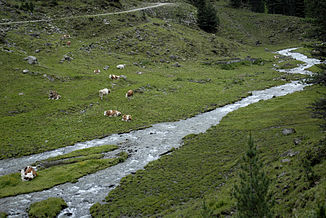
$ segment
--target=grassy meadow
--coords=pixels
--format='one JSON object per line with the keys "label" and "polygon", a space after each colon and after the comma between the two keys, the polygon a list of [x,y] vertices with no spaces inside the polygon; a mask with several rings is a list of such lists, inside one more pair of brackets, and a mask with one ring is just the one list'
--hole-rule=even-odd
{"label": "grassy meadow", "polygon": [[[0,40],[0,121],[2,125],[0,133],[0,159],[14,158],[51,150],[80,142],[150,126],[155,123],[180,120],[229,104],[249,95],[251,91],[264,89],[304,78],[304,76],[280,73],[274,70],[295,67],[302,62],[283,57],[274,59],[275,51],[292,47],[301,47],[299,51],[309,55],[311,49],[303,46],[310,41],[308,37],[310,24],[303,19],[278,15],[256,14],[245,9],[237,10],[230,8],[224,0],[215,2],[220,20],[219,31],[215,34],[203,32],[196,26],[195,19],[196,9],[183,1],[175,1],[175,5],[126,14],[72,19],[27,24],[1,25]],[[319,127],[319,120],[311,117],[309,106],[326,91],[321,87],[312,85],[301,92],[257,103],[230,113],[222,122],[205,133],[185,137],[183,146],[172,153],[152,162],[144,169],[122,179],[121,184],[109,194],[103,204],[97,203],[90,209],[92,216],[127,217],[147,216],[188,217],[201,217],[205,213],[203,204],[207,205],[208,213],[213,216],[231,216],[235,214],[234,200],[229,196],[236,180],[241,157],[245,150],[250,131],[272,182],[271,190],[275,198],[274,212],[280,217],[296,216],[301,217],[312,216],[318,204],[325,200],[325,157],[318,157],[320,162],[310,167],[319,178],[312,183],[306,178],[302,162],[308,153],[322,152],[324,133]],[[126,152],[113,159],[102,159],[104,153],[116,148],[113,144],[102,147],[82,150],[36,163],[41,166],[38,177],[27,185],[21,181],[18,173],[0,177],[0,198],[46,189],[62,183],[76,181],[80,177],[121,162],[128,158]],[[94,2],[74,0],[74,3],[58,1],[58,5],[53,6],[37,1],[33,15],[19,8],[20,1],[9,0],[0,11],[0,17],[3,21],[41,19],[119,11],[148,5],[141,1],[120,1],[119,5],[106,4],[94,6]],[[103,117],[104,110],[118,110],[133,117],[132,122],[123,122],[120,117]],[[62,97],[58,100],[48,100],[49,90],[56,90]],[[98,95],[98,90],[108,87],[112,92],[101,100]],[[294,128],[297,133],[285,136],[281,133],[284,128]],[[23,59],[29,56],[35,56],[38,62],[32,65]],[[118,80],[109,80],[109,74],[125,75]],[[129,101],[124,95],[130,89],[134,90],[134,95]],[[49,203],[44,202],[33,206],[35,211]],[[120,70],[115,67],[119,64],[126,64],[125,69]],[[317,72],[322,69],[314,65],[313,71]],[[62,39],[63,34],[69,34],[71,38]],[[231,60],[242,60],[236,63],[226,63]],[[100,68],[99,75],[93,72]],[[56,200],[52,204],[62,204]]]}
{"label": "grassy meadow", "polygon": [[[235,57],[244,58],[250,54],[249,50],[245,55],[236,56],[236,51],[242,48],[238,43],[233,43],[217,36],[213,37],[193,29],[172,23],[167,27],[163,24],[156,24],[157,20],[149,17],[144,24],[117,32],[111,32],[109,36],[86,39],[72,35],[70,47],[65,44],[67,40],[61,40],[62,33],[49,35],[38,32],[41,27],[32,25],[21,26],[7,34],[8,40],[16,46],[3,45],[3,49],[8,49],[13,52],[1,52],[2,72],[1,76],[2,92],[0,118],[5,127],[2,132],[0,158],[16,157],[45,151],[87,140],[143,127],[159,122],[182,119],[235,101],[248,95],[249,91],[266,88],[284,83],[284,79],[289,79],[294,75],[284,75],[271,69],[274,62],[273,53],[267,52],[262,48],[254,48],[252,57],[260,60],[256,62],[245,61],[229,65],[217,64],[219,61]],[[133,116],[133,122],[125,123],[117,118],[108,118],[103,116],[103,111],[114,109]],[[163,47],[176,49],[155,54],[153,50],[146,51],[145,44],[151,43],[153,39],[161,40],[167,44]],[[205,52],[208,41],[210,46],[223,47],[228,51],[223,55],[206,56]],[[130,36],[138,29],[142,30],[145,38],[150,33],[156,34],[143,42]],[[101,101],[98,96],[98,89],[110,88],[112,92]],[[55,90],[63,97],[59,100],[48,100],[49,90]],[[37,57],[39,64],[31,65],[23,59],[30,55]],[[198,44],[193,49],[187,50],[188,46],[181,43],[185,38]],[[125,75],[126,79],[114,81],[109,79],[109,74]],[[136,90],[134,96],[129,102],[124,96],[129,89]],[[39,33],[39,37],[30,36],[26,29]],[[122,63],[126,64],[126,69],[119,70],[114,67]],[[66,54],[73,59],[59,62]],[[124,34],[131,37],[124,40],[119,40]],[[138,51],[137,55],[127,55],[133,50]],[[101,74],[94,74],[94,69],[101,69]],[[182,30],[182,36],[174,33]],[[168,39],[170,31],[174,35]],[[26,68],[30,73],[22,73]],[[108,70],[104,70],[104,66],[109,66]],[[174,66],[178,62],[181,67]],[[119,48],[114,47],[119,43]]]}
{"label": "grassy meadow", "polygon": [[[325,159],[312,167],[316,174],[320,175],[320,179],[313,184],[306,180],[302,161],[309,150],[319,146],[325,146],[325,142],[320,141],[324,138],[324,133],[317,124],[321,121],[311,118],[311,113],[307,107],[314,100],[310,96],[317,96],[319,92],[323,91],[322,87],[309,87],[304,91],[267,101],[263,101],[235,111],[227,115],[218,126],[212,127],[205,133],[197,135],[190,135],[184,138],[184,145],[172,153],[148,164],[145,169],[124,178],[119,186],[108,194],[105,204],[96,203],[91,209],[92,216],[97,217],[107,216],[112,217],[164,216],[171,217],[201,217],[203,212],[203,202],[205,201],[210,213],[215,216],[225,216],[234,214],[234,201],[231,197],[231,191],[237,179],[237,172],[241,158],[247,147],[249,132],[253,135],[254,140],[264,164],[264,168],[272,182],[271,190],[275,199],[275,215],[281,217],[288,217],[293,216],[306,217],[315,210],[319,202],[323,202],[326,194],[325,189]],[[294,128],[296,133],[289,135],[282,135],[283,128]],[[300,140],[299,144],[295,145],[294,140]]]}

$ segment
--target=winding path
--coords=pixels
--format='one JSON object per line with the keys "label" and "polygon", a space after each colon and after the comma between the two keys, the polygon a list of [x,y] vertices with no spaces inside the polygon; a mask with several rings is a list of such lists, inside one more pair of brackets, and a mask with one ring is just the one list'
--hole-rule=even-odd
{"label": "winding path", "polygon": [[[224,116],[231,112],[262,100],[267,100],[274,97],[283,96],[294,92],[303,90],[306,85],[295,80],[290,83],[260,91],[253,91],[251,96],[245,98],[238,102],[221,107],[209,112],[204,113],[188,119],[175,122],[171,122],[155,124],[152,127],[123,134],[114,134],[105,138],[75,144],[75,145],[44,153],[21,158],[0,161],[0,166],[4,166],[0,171],[2,175],[18,170],[22,166],[32,163],[36,161],[61,154],[68,153],[74,150],[108,144],[114,144],[119,145],[119,149],[115,152],[126,151],[132,155],[124,162],[93,174],[82,177],[75,183],[68,183],[54,187],[48,190],[4,198],[0,199],[0,210],[9,214],[9,217],[27,217],[26,210],[32,202],[44,200],[50,197],[62,197],[67,203],[69,207],[61,212],[60,217],[90,217],[89,209],[94,203],[103,201],[110,190],[114,189],[119,183],[122,178],[138,170],[142,169],[151,161],[158,159],[160,155],[168,151],[173,147],[176,148],[182,146],[182,139],[185,135],[202,133],[206,131],[212,126],[217,125]],[[291,73],[311,73],[305,70],[315,64],[319,64],[320,60],[312,59],[298,53],[290,52],[295,49],[288,49],[277,52],[292,57],[306,63],[295,69],[290,69]],[[3,171],[8,168],[9,170]]]}
{"label": "winding path", "polygon": [[0,25],[5,25],[20,24],[35,23],[42,22],[46,22],[55,21],[72,19],[83,18],[97,17],[104,16],[114,15],[128,13],[145,10],[148,9],[160,7],[165,6],[172,5],[175,3],[154,3],[153,5],[139,8],[132,9],[124,11],[116,12],[112,12],[99,14],[89,15],[80,15],[67,17],[50,19],[31,20],[27,21],[16,21],[0,23]]}

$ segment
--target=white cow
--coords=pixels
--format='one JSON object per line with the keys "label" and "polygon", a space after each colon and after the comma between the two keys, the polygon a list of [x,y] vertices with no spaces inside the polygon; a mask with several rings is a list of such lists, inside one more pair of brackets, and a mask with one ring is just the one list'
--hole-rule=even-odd
{"label": "white cow", "polygon": [[118,70],[119,69],[124,69],[126,65],[127,64],[120,64],[116,66]]}
{"label": "white cow", "polygon": [[99,96],[101,99],[102,100],[103,100],[103,96],[106,95],[107,95],[112,91],[110,89],[106,88],[99,90]]}

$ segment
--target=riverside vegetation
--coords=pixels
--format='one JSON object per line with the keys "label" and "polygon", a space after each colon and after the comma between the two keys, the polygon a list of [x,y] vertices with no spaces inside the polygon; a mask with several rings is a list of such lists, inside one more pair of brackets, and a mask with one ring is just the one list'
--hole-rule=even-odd
{"label": "riverside vegetation", "polygon": [[[236,101],[249,95],[251,91],[283,84],[290,80],[301,79],[303,75],[290,75],[277,72],[272,69],[274,64],[282,68],[295,66],[298,62],[287,58],[275,59],[272,51],[291,46],[302,46],[305,42],[310,25],[303,19],[278,15],[255,14],[244,9],[231,9],[224,0],[215,2],[220,22],[219,31],[215,34],[204,33],[195,24],[195,7],[179,0],[175,5],[127,14],[71,19],[19,25],[0,25],[0,65],[1,97],[0,120],[4,127],[1,131],[0,159],[4,159],[37,153],[108,135],[146,127],[154,123],[183,119]],[[220,216],[231,215],[235,213],[235,200],[230,196],[236,179],[240,158],[245,151],[248,135],[251,130],[263,160],[264,168],[272,179],[271,190],[276,202],[274,209],[276,214],[282,216],[313,216],[319,204],[325,203],[325,156],[314,157],[316,151],[325,152],[324,132],[319,126],[319,120],[311,117],[309,106],[325,92],[323,87],[314,85],[301,92],[259,103],[238,110],[225,117],[219,125],[202,134],[186,136],[184,146],[150,164],[144,169],[123,179],[120,186],[108,194],[105,204],[96,203],[91,209],[92,216],[202,216],[203,202],[210,215]],[[53,161],[56,165],[39,171],[40,176],[26,185],[21,181],[18,174],[0,176],[0,189],[1,197],[45,189],[60,183],[76,181],[79,177],[119,162],[128,157],[125,153],[114,159],[100,159],[108,147],[83,151],[43,162],[43,166]],[[116,11],[145,5],[140,1],[115,1],[96,7],[86,1],[76,1],[75,6],[57,0],[57,6],[50,7],[41,1],[35,3],[32,16],[28,10],[19,9],[19,1],[11,0],[5,3],[1,10],[0,19],[7,21],[16,13],[15,19],[41,19],[48,16],[73,15],[93,14],[101,12]],[[133,121],[126,123],[117,118],[103,117],[103,110],[114,109],[133,115]],[[85,169],[70,178],[52,172],[69,172],[81,166]],[[98,90],[106,87],[110,88],[112,92],[101,101],[98,96]],[[48,100],[48,90],[55,90],[63,97],[56,101]],[[39,62],[30,66],[24,58],[31,55],[36,56]],[[294,128],[296,133],[284,137],[280,132],[285,128]],[[126,79],[111,81],[108,74],[126,75]],[[136,90],[134,96],[129,102],[123,95],[130,89]],[[63,34],[71,34],[69,47],[61,38]],[[311,160],[318,159],[314,164],[302,165],[305,159]],[[56,184],[45,179],[48,175],[55,176]],[[116,64],[127,64],[124,70],[115,69]],[[236,63],[227,63],[236,58],[243,60]],[[102,69],[100,74],[93,74],[94,69]],[[313,71],[322,71],[316,65]],[[307,151],[311,151],[311,157],[306,156]],[[262,44],[256,47],[257,40]],[[289,22],[293,28],[288,28]]]}

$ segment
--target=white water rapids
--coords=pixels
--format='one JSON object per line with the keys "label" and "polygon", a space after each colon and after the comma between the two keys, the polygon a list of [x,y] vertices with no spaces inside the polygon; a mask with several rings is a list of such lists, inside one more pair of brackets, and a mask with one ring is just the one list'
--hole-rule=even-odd
{"label": "white water rapids", "polygon": [[[26,209],[34,202],[44,200],[50,197],[61,197],[66,201],[69,207],[60,213],[59,217],[90,217],[89,212],[90,206],[97,202],[101,202],[113,188],[117,186],[122,178],[138,170],[142,169],[151,161],[158,159],[160,155],[168,151],[174,147],[176,148],[182,145],[182,138],[190,134],[198,134],[206,131],[212,126],[217,125],[224,116],[231,112],[262,100],[267,100],[274,97],[283,96],[297,91],[301,91],[306,85],[294,80],[290,83],[260,91],[253,91],[251,96],[245,98],[235,103],[221,107],[209,112],[204,113],[188,119],[175,122],[162,123],[156,124],[149,128],[128,133],[122,134],[114,134],[105,138],[75,144],[75,145],[35,155],[20,158],[5,160],[0,160],[0,176],[14,172],[16,172],[25,166],[40,160],[59,155],[68,153],[74,150],[108,144],[115,144],[119,146],[118,151],[113,151],[111,156],[121,151],[125,151],[132,155],[126,161],[117,165],[83,177],[79,179],[77,183],[68,183],[56,186],[48,190],[4,198],[0,199],[0,211],[8,213],[9,217],[27,217]],[[288,70],[280,70],[281,72],[292,73],[301,73],[311,75],[306,69],[321,62],[316,59],[309,58],[302,54],[290,52],[296,48],[280,50],[278,54],[289,56],[306,63],[296,68]]]}

